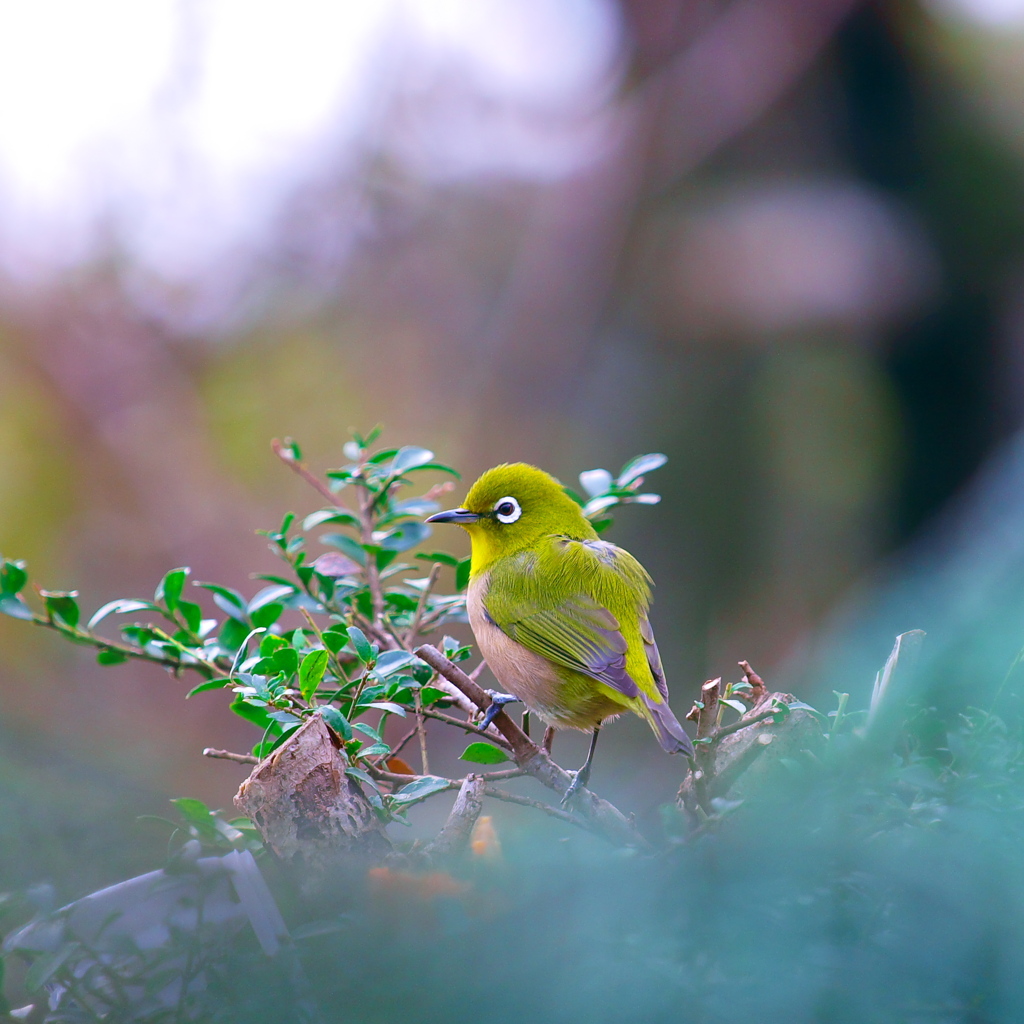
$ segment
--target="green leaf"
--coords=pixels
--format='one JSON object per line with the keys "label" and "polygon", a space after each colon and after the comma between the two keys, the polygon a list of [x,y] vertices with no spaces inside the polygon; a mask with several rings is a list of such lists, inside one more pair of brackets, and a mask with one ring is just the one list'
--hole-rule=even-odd
{"label": "green leaf", "polygon": [[374,655],[373,648],[363,632],[358,627],[352,626],[348,628],[349,638],[352,644],[354,651],[359,659],[363,664],[367,664],[373,659]]}
{"label": "green leaf", "polygon": [[189,630],[193,633],[198,633],[200,629],[202,621],[202,609],[198,604],[185,600],[178,600],[177,610],[184,620]]}
{"label": "green leaf", "polygon": [[823,728],[830,726],[829,717],[836,714],[832,711],[828,715],[824,714],[807,703],[800,701],[793,701],[786,706],[791,710],[801,710],[806,712],[816,719]]}
{"label": "green leaf", "polygon": [[276,731],[278,727],[277,723],[273,722],[264,708],[250,702],[239,696],[229,706],[231,711],[255,725],[263,731],[270,727]]}
{"label": "green leaf", "polygon": [[378,742],[362,748],[359,751],[359,757],[376,757],[389,754],[391,750],[390,746],[384,743]]}
{"label": "green leaf", "polygon": [[274,583],[284,587],[294,587],[294,584],[289,580],[279,576],[271,574],[254,574],[252,578],[263,580],[267,582]]}
{"label": "green leaf", "polygon": [[430,526],[422,522],[416,521],[408,521],[399,526],[378,541],[379,547],[386,551],[397,552],[405,551],[417,545],[429,537],[432,532]]}
{"label": "green leaf", "polygon": [[427,774],[408,784],[392,795],[391,800],[392,804],[406,805],[414,803],[450,788],[449,780]]}
{"label": "green leaf", "polygon": [[345,534],[337,533],[322,534],[320,538],[321,543],[336,547],[344,554],[361,566],[366,566],[367,554],[363,546],[353,538]]}
{"label": "green leaf", "polygon": [[221,689],[231,685],[232,679],[223,678],[221,679],[209,680],[198,685],[191,689],[186,695],[187,699],[199,693],[217,689]]}
{"label": "green leaf", "polygon": [[40,595],[43,599],[46,608],[51,617],[60,621],[71,627],[77,626],[80,616],[80,611],[74,598],[78,596],[78,591],[54,591],[40,590]]}
{"label": "green leaf", "polygon": [[193,827],[201,840],[216,843],[219,837],[219,832],[212,812],[202,801],[192,798],[175,798],[170,801],[177,809],[183,821]]}
{"label": "green leaf", "polygon": [[279,603],[269,603],[262,606],[250,614],[250,618],[254,627],[259,627],[266,628],[273,624],[279,618],[283,611],[283,605]]}
{"label": "green leaf", "polygon": [[485,742],[475,742],[468,745],[460,756],[461,760],[482,764],[498,764],[509,760],[507,754],[497,747]]}
{"label": "green leaf", "polygon": [[28,577],[24,561],[5,559],[0,564],[0,593],[12,595],[17,594],[26,584]]}
{"label": "green leaf", "polygon": [[801,701],[792,701],[787,704],[790,710],[802,710],[821,715],[820,714],[813,706]]}
{"label": "green leaf", "polygon": [[111,614],[128,614],[138,611],[147,610],[155,612],[159,610],[156,605],[150,602],[132,599],[117,599],[107,603],[95,612],[87,623],[86,629],[90,631],[101,621]]}
{"label": "green leaf", "polygon": [[352,729],[348,719],[336,708],[327,704],[320,709],[320,713],[323,720],[328,726],[333,731],[346,742],[353,738]]}
{"label": "green leaf", "polygon": [[399,552],[392,550],[384,550],[377,546],[373,546],[367,545],[366,547],[373,553],[378,569],[383,570],[396,558]]}
{"label": "green leaf", "polygon": [[747,712],[747,706],[740,701],[727,698],[720,698],[720,702],[728,706],[739,713],[741,716]]}
{"label": "green leaf", "polygon": [[429,706],[441,700],[448,699],[452,699],[450,694],[440,689],[433,687],[425,687],[420,690],[420,699],[423,706]]}
{"label": "green leaf", "polygon": [[360,703],[360,707],[367,707],[384,711],[388,713],[395,714],[405,718],[406,714],[406,709],[392,702],[374,701],[364,705]]}
{"label": "green leaf", "polygon": [[354,526],[359,526],[359,519],[350,511],[336,508],[323,509],[306,516],[302,524],[304,530],[308,531],[326,523],[337,523]]}
{"label": "green leaf", "polygon": [[613,506],[619,504],[621,499],[614,495],[605,495],[590,499],[582,509],[582,513],[585,517],[589,518],[600,513]]}
{"label": "green leaf", "polygon": [[205,589],[212,593],[214,602],[220,609],[233,618],[243,622],[247,621],[246,612],[246,602],[243,596],[235,590],[215,584],[195,582],[195,586]]}
{"label": "green leaf", "polygon": [[322,633],[322,637],[325,647],[336,655],[343,648],[348,641],[349,636],[347,627],[338,623]]}
{"label": "green leaf", "polygon": [[246,602],[243,596],[236,590],[213,583],[207,582],[194,581],[193,586],[207,590],[216,596],[220,596],[226,602],[236,608],[244,611],[246,607]]}
{"label": "green leaf", "polygon": [[437,562],[450,566],[455,567],[459,565],[460,560],[456,557],[450,554],[442,552],[433,552],[429,553],[417,553],[415,557],[426,561]]}
{"label": "green leaf", "polygon": [[579,473],[579,481],[585,492],[592,498],[605,494],[612,486],[612,478],[611,473],[604,469],[594,469]]}
{"label": "green leaf", "polygon": [[597,533],[600,534],[604,532],[612,526],[614,521],[611,517],[593,521],[592,525]]}
{"label": "green leaf", "polygon": [[431,470],[440,471],[453,476],[457,479],[461,479],[461,474],[451,467],[443,464],[430,462],[415,468],[418,470]]}
{"label": "green leaf", "polygon": [[260,641],[259,651],[261,658],[270,658],[274,653],[287,645],[287,641],[283,637],[276,634],[265,634]]}
{"label": "green leaf", "polygon": [[34,618],[33,614],[31,610],[21,597],[15,594],[4,592],[0,592],[0,613],[19,619],[30,620]]}
{"label": "green leaf", "polygon": [[467,588],[469,582],[472,558],[469,556],[459,561],[456,569],[455,580],[457,590],[461,592]]}
{"label": "green leaf", "polygon": [[286,643],[275,651],[271,658],[275,673],[280,673],[287,677],[294,675],[299,670],[299,656],[297,651]]}
{"label": "green leaf", "polygon": [[270,586],[262,589],[250,600],[247,606],[247,611],[250,616],[255,612],[272,603],[280,603],[282,599],[289,597],[295,593],[296,589],[291,583],[277,586]]}
{"label": "green leaf", "polygon": [[381,653],[378,657],[374,668],[379,676],[386,677],[409,665],[418,660],[415,655],[405,651],[394,650]]}
{"label": "green leaf", "polygon": [[181,567],[170,571],[162,579],[155,592],[154,600],[158,603],[163,602],[172,613],[176,608],[182,592],[186,578],[190,571],[189,567]]}
{"label": "green leaf", "polygon": [[400,475],[407,471],[421,467],[431,462],[434,457],[434,453],[426,449],[415,446],[404,446],[396,454],[390,468],[391,475]]}
{"label": "green leaf", "polygon": [[383,742],[380,732],[366,722],[357,722],[352,724],[353,729],[361,732],[379,744]]}
{"label": "green leaf", "polygon": [[366,459],[367,463],[371,465],[376,466],[391,459],[397,454],[400,449],[396,447],[381,449],[374,453]]}
{"label": "green leaf", "polygon": [[651,453],[636,457],[625,465],[616,481],[619,487],[628,487],[639,478],[663,466],[669,459],[662,453]]}
{"label": "green leaf", "polygon": [[393,503],[391,507],[391,516],[412,516],[419,517],[428,515],[439,510],[440,506],[436,501],[423,497]]}
{"label": "green leaf", "polygon": [[24,981],[25,988],[30,992],[35,992],[40,990],[80,948],[78,942],[66,941],[55,952],[46,954],[36,959],[26,973]]}
{"label": "green leaf", "polygon": [[379,791],[377,784],[368,773],[364,770],[354,766],[351,766],[345,769],[345,774],[357,779],[369,786],[375,791]]}
{"label": "green leaf", "polygon": [[97,663],[104,666],[121,664],[128,661],[128,656],[123,652],[119,650],[109,649],[99,650],[96,657]]}
{"label": "green leaf", "polygon": [[309,652],[303,659],[299,669],[299,687],[301,695],[306,702],[311,702],[323,678],[329,660],[329,652],[323,648]]}
{"label": "green leaf", "polygon": [[249,636],[250,630],[246,624],[234,618],[227,618],[222,626],[218,636],[219,643],[225,650],[234,655]]}

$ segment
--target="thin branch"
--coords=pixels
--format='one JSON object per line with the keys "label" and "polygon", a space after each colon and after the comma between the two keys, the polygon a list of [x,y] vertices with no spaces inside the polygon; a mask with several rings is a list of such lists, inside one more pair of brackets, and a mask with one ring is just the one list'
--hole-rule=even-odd
{"label": "thin branch", "polygon": [[424,774],[430,774],[423,708],[421,692],[418,689],[414,691],[414,701],[416,716],[416,723],[415,730],[418,736],[421,759],[421,766]]}
{"label": "thin branch", "polygon": [[[376,779],[402,785],[416,781],[423,776],[412,774],[396,773],[373,764],[366,763],[365,767],[369,774]],[[458,788],[461,784],[460,780],[444,779],[448,784],[446,788],[451,789]],[[435,792],[444,792],[444,789],[439,789]]]}
{"label": "thin branch", "polygon": [[412,644],[418,635],[429,597],[437,582],[441,569],[441,563],[435,562],[431,568],[417,604],[412,621],[405,635],[406,646]]}
{"label": "thin branch", "polygon": [[489,781],[502,781],[525,776],[529,773],[519,767],[513,769],[505,769],[487,773],[484,778]]}
{"label": "thin branch", "polygon": [[[485,795],[506,802],[530,807],[586,830],[607,837],[606,833],[593,821],[581,815],[576,815],[541,802],[486,785],[484,789]],[[372,766],[366,766],[369,773],[376,779],[402,785],[417,781],[422,776],[399,774]],[[444,779],[447,785],[434,791],[431,795],[461,788],[467,780]],[[477,778],[485,783],[494,778],[509,777],[503,772],[483,775],[471,775],[466,778]]]}
{"label": "thin branch", "polygon": [[236,753],[230,751],[212,748],[205,748],[202,752],[203,756],[211,758],[227,760],[243,764],[247,764],[254,765],[259,763],[259,758],[253,755]]}
{"label": "thin branch", "polygon": [[392,757],[397,756],[400,752],[417,733],[419,727],[415,726],[392,748],[390,753],[382,755],[374,764],[378,766],[384,764]]}
{"label": "thin branch", "polygon": [[319,626],[313,618],[307,608],[301,605],[299,610],[323,647],[328,651],[329,661],[339,682],[347,686],[350,681],[338,654],[331,651],[324,641],[323,634]]}
{"label": "thin branch", "polygon": [[592,823],[573,814],[539,801],[524,797],[487,785],[484,790],[485,795],[505,802],[533,808],[575,826],[591,832],[597,831]]}
{"label": "thin branch", "polygon": [[511,752],[512,748],[509,743],[492,725],[485,732],[481,732],[475,723],[458,719],[453,716],[428,708],[423,708],[421,713],[425,717],[435,719],[474,735],[483,737]]}
{"label": "thin branch", "polygon": [[751,691],[749,698],[755,705],[768,694],[768,689],[764,681],[751,667],[748,661],[742,660],[737,663],[743,671],[744,675],[744,681],[750,685]]}
{"label": "thin branch", "polygon": [[[373,625],[377,626],[383,619],[384,601],[380,577],[375,555],[367,551],[366,558],[365,573],[369,589],[373,613],[372,618]],[[371,545],[373,541],[374,512],[376,497],[370,490],[367,482],[361,478],[359,517],[361,540],[362,545]]]}
{"label": "thin branch", "polygon": [[[431,592],[436,584],[440,573],[441,563],[434,563],[431,568],[422,592],[419,598],[412,622],[405,635],[403,646],[407,648],[414,642],[419,633],[423,615]],[[413,697],[416,711],[416,730],[419,740],[422,770],[425,774],[429,774],[429,766],[427,745],[421,693],[417,689]]]}
{"label": "thin branch", "polygon": [[324,482],[309,470],[301,460],[296,459],[289,447],[282,443],[279,439],[275,438],[271,443],[272,450],[276,456],[319,493],[334,507],[348,511],[346,507],[338,501],[337,497]]}
{"label": "thin branch", "polygon": [[183,669],[193,670],[204,676],[207,680],[219,679],[230,680],[231,674],[213,662],[204,660],[191,654],[193,660],[187,661],[181,658],[176,660],[151,654],[143,649],[112,641],[77,628],[73,628],[33,613],[31,623],[55,631],[73,642],[94,647],[99,651],[114,651],[127,657],[151,663],[172,671],[176,674]]}
{"label": "thin branch", "polygon": [[779,709],[773,709],[760,713],[751,718],[742,718],[737,721],[725,726],[720,727],[714,735],[713,742],[716,743],[725,737],[762,722],[775,717],[779,714]]}

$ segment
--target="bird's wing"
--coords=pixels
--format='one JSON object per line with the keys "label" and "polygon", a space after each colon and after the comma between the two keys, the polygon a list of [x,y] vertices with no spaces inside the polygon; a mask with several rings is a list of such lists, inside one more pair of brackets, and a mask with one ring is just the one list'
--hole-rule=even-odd
{"label": "bird's wing", "polygon": [[640,630],[648,663],[650,667],[659,693],[664,700],[668,701],[668,689],[659,652],[651,625],[646,611],[642,609],[640,617]]}
{"label": "bird's wing", "polygon": [[555,609],[539,610],[501,627],[512,639],[553,662],[601,681],[630,698],[637,697],[640,691],[626,669],[627,643],[620,630],[618,621],[606,610],[583,596],[577,596]]}
{"label": "bird's wing", "polygon": [[606,542],[562,540],[553,558],[533,559],[528,567],[513,561],[494,574],[484,604],[492,620],[510,638],[556,664],[599,680],[631,699],[642,695],[641,685],[627,670],[628,645],[619,620],[608,605],[632,607],[617,609],[620,615],[631,612],[640,616],[645,650],[658,690],[664,692],[664,679],[646,613],[648,591],[647,575],[631,555]]}

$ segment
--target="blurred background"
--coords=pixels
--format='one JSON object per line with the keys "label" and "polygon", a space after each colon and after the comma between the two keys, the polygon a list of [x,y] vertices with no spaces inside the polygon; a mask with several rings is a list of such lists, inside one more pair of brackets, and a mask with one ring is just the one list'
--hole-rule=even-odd
{"label": "blurred background", "polygon": [[[920,627],[946,652],[997,606],[1004,620],[991,662],[1006,669],[1020,643],[1024,474],[1017,454],[1024,382],[1024,0],[367,0],[363,3],[254,0],[0,0],[0,548],[49,588],[80,588],[86,609],[118,596],[145,596],[170,566],[254,593],[248,573],[275,569],[257,530],[320,504],[269,452],[272,436],[295,436],[317,470],[340,464],[348,430],[384,423],[387,444],[423,444],[471,478],[500,460],[533,460],[571,484],[579,471],[662,450],[671,460],[649,483],[664,502],[621,514],[610,537],[640,556],[658,583],[654,618],[677,712],[685,713],[701,682],[747,659],[773,684],[811,700],[847,685],[861,703],[896,631]],[[142,665],[109,669],[22,622],[0,619],[0,765],[6,797],[3,865],[21,882],[46,872],[54,835],[79,852],[95,839],[94,823],[162,811],[163,796],[195,795],[226,807],[245,770],[199,756],[204,745],[244,749],[255,740],[218,693],[183,701],[187,684]],[[610,730],[594,780],[599,791],[628,800],[648,771],[679,779],[636,720]],[[136,845],[93,870],[108,879],[139,854]],[[434,537],[463,551],[464,537]]]}

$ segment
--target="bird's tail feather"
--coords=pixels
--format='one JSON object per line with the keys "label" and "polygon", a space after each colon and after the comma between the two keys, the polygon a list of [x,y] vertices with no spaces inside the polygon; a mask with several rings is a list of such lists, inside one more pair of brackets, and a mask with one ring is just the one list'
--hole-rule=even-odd
{"label": "bird's tail feather", "polygon": [[683,753],[688,757],[693,756],[694,750],[690,739],[666,702],[657,702],[646,695],[642,695],[649,713],[649,721],[663,749],[670,753]]}

